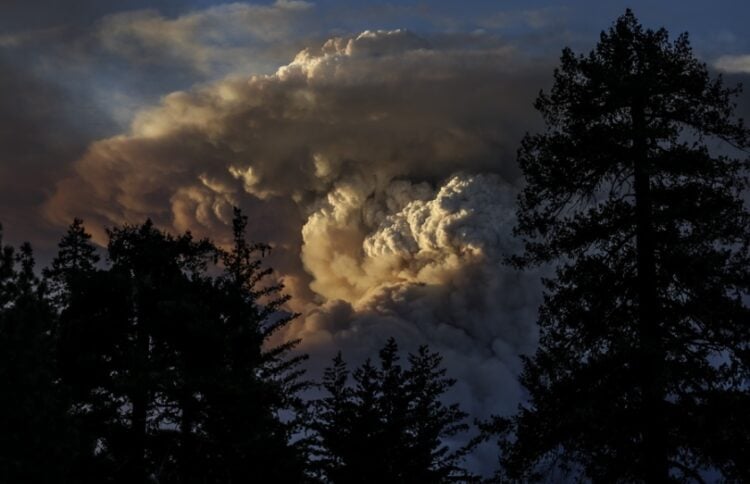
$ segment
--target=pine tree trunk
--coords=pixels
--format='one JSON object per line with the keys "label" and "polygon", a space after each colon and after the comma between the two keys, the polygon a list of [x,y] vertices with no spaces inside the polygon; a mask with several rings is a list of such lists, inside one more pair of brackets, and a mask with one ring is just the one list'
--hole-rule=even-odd
{"label": "pine tree trunk", "polygon": [[136,383],[131,398],[132,406],[131,421],[132,443],[131,471],[133,483],[146,483],[146,465],[145,458],[147,426],[148,389],[146,382],[148,368],[149,336],[141,321],[137,321],[136,326],[136,365],[132,383]]}
{"label": "pine tree trunk", "polygon": [[139,391],[133,398],[132,423],[132,434],[133,438],[132,447],[132,472],[134,483],[146,482],[145,461],[146,420],[146,399]]}
{"label": "pine tree trunk", "polygon": [[180,425],[181,443],[181,449],[180,456],[181,462],[180,466],[181,480],[182,484],[187,484],[193,481],[193,471],[192,467],[193,459],[193,433],[192,429],[194,420],[193,413],[193,408],[190,394],[185,389],[185,393],[182,398],[181,405],[182,413]]}
{"label": "pine tree trunk", "polygon": [[637,102],[633,108],[634,146],[635,155],[634,168],[638,301],[638,323],[640,351],[640,379],[642,395],[642,417],[643,428],[642,456],[643,476],[646,483],[668,483],[669,465],[664,416],[664,400],[663,375],[664,357],[661,341],[659,311],[656,284],[655,251],[654,235],[647,141],[642,133],[645,123],[643,104]]}

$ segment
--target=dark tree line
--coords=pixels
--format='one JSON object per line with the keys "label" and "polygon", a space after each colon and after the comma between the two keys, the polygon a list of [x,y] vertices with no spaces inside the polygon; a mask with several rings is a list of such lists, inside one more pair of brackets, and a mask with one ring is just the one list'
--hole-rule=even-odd
{"label": "dark tree line", "polygon": [[354,386],[348,385],[349,371],[340,354],[334,359],[333,366],[326,370],[323,381],[327,396],[316,403],[317,418],[312,425],[315,435],[313,450],[316,455],[316,466],[326,481],[336,483],[434,483],[466,481],[471,477],[461,466],[462,457],[472,449],[472,443],[450,448],[445,440],[467,431],[466,414],[456,405],[446,406],[440,400],[441,395],[456,382],[445,376],[446,370],[441,367],[441,357],[424,346],[408,357],[409,367],[404,369],[399,363],[398,348],[394,339],[390,339],[379,354],[380,365],[376,366],[368,360],[353,373]]}
{"label": "dark tree line", "polygon": [[46,289],[35,273],[31,247],[26,243],[18,250],[4,245],[0,230],[0,359],[0,387],[3,393],[0,397],[0,482],[55,482],[58,477],[69,474],[73,454],[68,444],[77,439],[68,410],[71,403],[69,392],[59,384],[55,360],[55,326],[54,309],[46,297]]}
{"label": "dark tree line", "polygon": [[19,250],[0,244],[0,388],[7,390],[0,398],[0,483],[191,483],[416,482],[440,482],[467,475],[460,467],[462,451],[450,450],[444,440],[465,429],[464,414],[455,406],[444,406],[439,397],[453,384],[440,367],[440,357],[424,348],[410,358],[409,369],[399,367],[396,343],[391,340],[381,353],[380,370],[368,363],[355,372],[356,388],[348,388],[340,354],[321,385],[328,396],[315,403],[303,400],[303,391],[313,386],[299,366],[307,356],[292,352],[298,340],[272,346],[268,339],[296,316],[282,309],[288,298],[261,260],[270,247],[246,240],[246,218],[237,210],[233,222],[233,244],[227,251],[187,233],[176,236],[157,230],[152,223],[110,229],[106,261],[102,261],[81,220],[75,220],[61,241],[54,262],[37,277],[30,246],[24,244]]}
{"label": "dark tree line", "polygon": [[[190,234],[175,236],[156,230],[151,223],[110,229],[106,264],[98,264],[99,258],[79,219],[73,223],[59,245],[59,253],[40,281],[34,274],[30,249],[25,245],[18,254],[4,247],[0,336],[3,347],[4,388],[13,389],[2,401],[25,407],[0,413],[5,424],[21,426],[3,445],[3,456],[19,451],[2,469],[2,482],[196,482],[245,482],[251,475],[263,482],[302,482],[307,458],[301,444],[292,438],[301,427],[298,418],[280,419],[281,412],[301,407],[299,393],[305,386],[299,367],[302,357],[288,354],[297,342],[266,348],[268,337],[293,317],[280,311],[282,287],[264,282],[270,271],[261,268],[257,255],[268,248],[245,240],[245,218],[237,213],[234,222],[234,245],[226,252],[206,240],[194,240]],[[56,453],[44,452],[33,442],[23,446],[18,436],[52,446]],[[27,473],[50,472],[56,479],[38,479]],[[29,427],[24,411],[42,420]],[[220,261],[218,276],[208,270]],[[58,436],[49,430],[64,424]],[[65,467],[48,469],[48,461]]]}

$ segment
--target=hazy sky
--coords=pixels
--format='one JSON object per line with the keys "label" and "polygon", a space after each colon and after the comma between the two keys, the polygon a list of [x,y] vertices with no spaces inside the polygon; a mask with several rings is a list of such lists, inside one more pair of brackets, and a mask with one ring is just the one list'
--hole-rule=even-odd
{"label": "hazy sky", "polygon": [[[503,257],[519,248],[510,234],[519,179],[514,156],[523,132],[541,128],[531,105],[539,89],[547,87],[560,50],[567,45],[586,53],[605,29],[630,5],[645,27],[665,26],[673,35],[688,30],[697,56],[734,83],[750,76],[750,3],[743,1],[640,1],[636,2],[450,1],[416,2],[279,0],[274,3],[195,1],[5,0],[0,3],[0,219],[8,242],[31,241],[45,260],[73,216],[83,217],[98,242],[104,241],[103,226],[151,219],[164,228],[224,239],[233,204],[241,206],[250,217],[252,237],[277,247],[271,260],[292,295],[292,309],[303,313],[285,335],[301,337],[315,369],[341,347],[356,361],[394,334],[406,350],[426,342],[442,353],[458,385],[453,393],[474,416],[512,411],[523,395],[516,381],[518,354],[532,351],[536,342],[535,314],[540,295],[537,274],[518,274],[502,264]],[[747,95],[740,99],[740,114],[749,115]]]}

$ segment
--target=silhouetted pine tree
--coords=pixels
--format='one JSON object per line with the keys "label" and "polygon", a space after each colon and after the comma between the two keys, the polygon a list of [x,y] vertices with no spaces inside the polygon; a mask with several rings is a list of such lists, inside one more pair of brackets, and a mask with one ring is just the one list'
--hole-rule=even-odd
{"label": "silhouetted pine tree", "polygon": [[[189,233],[175,237],[154,228],[151,221],[139,226],[127,226],[109,230],[108,258],[110,266],[103,274],[98,286],[106,284],[112,291],[103,294],[101,288],[89,286],[77,310],[90,331],[84,338],[94,337],[86,355],[100,359],[105,371],[95,395],[105,395],[106,403],[116,405],[117,413],[107,427],[105,438],[99,441],[100,451],[116,462],[118,482],[144,482],[152,476],[157,477],[174,466],[187,438],[175,430],[188,402],[183,396],[189,383],[185,377],[185,348],[181,343],[191,336],[194,325],[209,312],[204,307],[206,299],[210,301],[211,293],[204,294],[196,288],[209,260],[214,258],[214,247],[208,241],[194,241]],[[95,297],[106,304],[103,310],[91,313],[85,305],[94,302]]]}
{"label": "silhouetted pine tree", "polygon": [[18,251],[3,244],[0,226],[0,482],[17,483],[72,482],[69,478],[69,462],[74,459],[75,437],[70,420],[67,415],[68,399],[66,388],[60,384],[56,369],[53,339],[54,313],[48,302],[46,286],[35,276],[31,247],[24,243]]}
{"label": "silhouetted pine tree", "polygon": [[216,280],[220,296],[221,322],[221,362],[212,384],[205,393],[207,417],[205,431],[212,445],[205,450],[224,474],[221,482],[268,482],[289,483],[305,481],[307,461],[305,440],[296,438],[300,432],[304,409],[298,393],[309,385],[301,379],[304,371],[298,367],[307,356],[289,354],[299,341],[295,340],[273,345],[269,339],[298,315],[284,311],[283,306],[289,298],[282,293],[283,284],[267,281],[273,273],[272,269],[263,267],[262,258],[270,249],[268,245],[249,242],[246,237],[247,218],[235,207],[233,222],[233,243],[230,250],[220,252],[224,271]]}
{"label": "silhouetted pine tree", "polygon": [[439,399],[456,381],[445,377],[446,370],[441,367],[442,357],[422,346],[417,353],[409,356],[409,368],[403,369],[399,363],[397,343],[391,337],[379,354],[380,364],[377,368],[368,360],[353,373],[354,387],[348,385],[349,370],[339,353],[333,361],[333,366],[325,370],[323,385],[328,395],[316,402],[316,415],[311,428],[315,434],[316,463],[324,480],[335,483],[438,483],[470,480],[470,476],[460,465],[471,445],[451,450],[446,441],[468,430],[464,414],[456,404],[446,405]]}
{"label": "silhouetted pine tree", "polygon": [[[739,92],[710,77],[705,66],[694,58],[686,33],[670,43],[666,30],[644,30],[630,11],[625,12],[587,57],[564,50],[551,92],[540,95],[535,105],[547,122],[547,132],[525,137],[518,156],[527,184],[520,198],[517,233],[524,238],[527,253],[516,262],[523,266],[555,261],[557,273],[545,281],[545,299],[540,311],[541,341],[536,355],[526,360],[522,380],[531,397],[510,424],[511,436],[506,442],[503,462],[508,475],[525,481],[541,477],[546,469],[555,469],[601,482],[699,480],[701,469],[714,468],[730,481],[750,480],[750,423],[749,419],[750,317],[746,303],[750,281],[750,220],[741,196],[747,187],[747,162],[730,156],[748,147],[748,132],[740,121],[733,121],[732,97]],[[730,145],[720,152],[718,140]]]}
{"label": "silhouetted pine tree", "polygon": [[94,246],[90,241],[91,235],[86,233],[82,219],[75,218],[58,245],[58,252],[50,267],[43,270],[43,274],[48,285],[53,300],[59,307],[63,307],[71,296],[70,291],[79,284],[78,279],[87,277],[94,273],[100,258]]}
{"label": "silhouetted pine tree", "polygon": [[116,464],[108,451],[111,432],[120,424],[120,401],[116,390],[112,387],[110,378],[117,362],[114,357],[117,332],[127,310],[122,296],[126,288],[116,283],[106,271],[97,269],[99,256],[80,219],[75,219],[58,245],[58,254],[43,272],[46,282],[51,289],[50,298],[58,313],[58,320],[54,333],[57,370],[71,397],[69,412],[77,431],[76,458],[71,464],[73,478],[78,482],[110,482],[117,471]]}

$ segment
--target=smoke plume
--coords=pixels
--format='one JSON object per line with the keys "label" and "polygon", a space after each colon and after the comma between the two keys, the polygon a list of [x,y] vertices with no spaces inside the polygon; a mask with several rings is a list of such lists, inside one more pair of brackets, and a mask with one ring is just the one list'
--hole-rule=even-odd
{"label": "smoke plume", "polygon": [[292,296],[291,309],[302,313],[283,336],[303,338],[302,349],[312,355],[312,370],[320,369],[339,348],[353,363],[369,355],[389,336],[395,336],[405,351],[425,343],[442,353],[457,384],[453,393],[475,417],[512,411],[521,398],[518,355],[532,351],[536,342],[534,320],[539,290],[536,275],[518,273],[502,261],[519,248],[512,235],[518,172],[513,156],[522,133],[535,126],[528,107],[541,83],[538,73],[519,60],[513,47],[481,34],[429,39],[398,31],[368,31],[351,38],[334,38],[300,52],[293,61],[269,75],[234,77],[165,96],[159,106],[138,113],[129,132],[93,143],[75,166],[75,174],[59,183],[46,211],[49,219],[63,226],[74,216],[84,216],[98,241],[104,241],[103,226],[153,218],[160,226],[220,239],[227,234],[233,205],[241,206],[251,219],[252,237],[275,246],[272,262]]}

